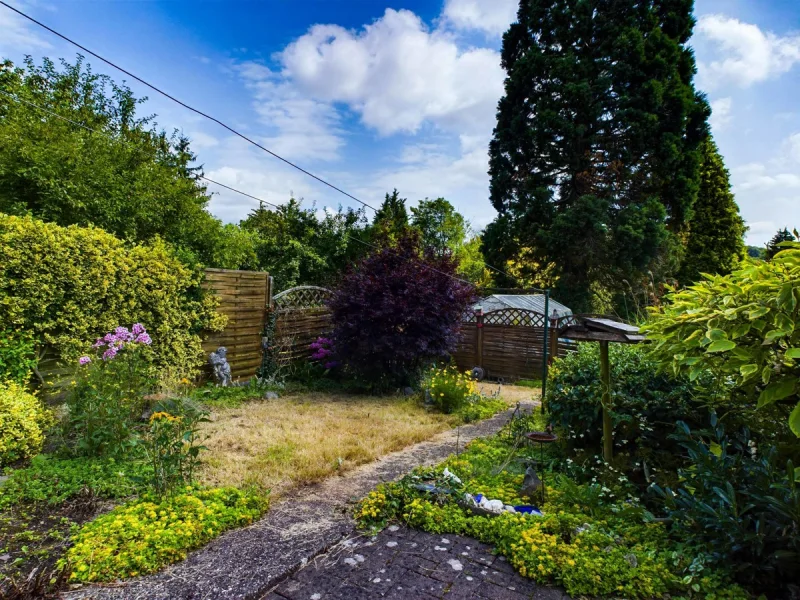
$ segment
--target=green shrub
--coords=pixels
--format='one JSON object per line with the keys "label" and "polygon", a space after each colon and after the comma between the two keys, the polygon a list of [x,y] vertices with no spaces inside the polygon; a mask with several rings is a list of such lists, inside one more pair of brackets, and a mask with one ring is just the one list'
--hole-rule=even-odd
{"label": "green shrub", "polygon": [[[615,447],[632,453],[647,454],[653,449],[668,453],[677,447],[667,441],[677,419],[695,422],[694,413],[702,409],[692,401],[694,389],[687,379],[676,377],[659,370],[659,364],[648,356],[643,348],[629,345],[611,344],[610,357],[612,388],[612,417]],[[602,435],[600,364],[598,343],[579,343],[578,351],[556,361],[550,370],[550,380],[547,390],[547,403],[553,422],[563,428],[572,448],[592,448],[600,446]]]}
{"label": "green shrub", "polygon": [[46,503],[54,506],[83,494],[100,498],[120,498],[129,496],[144,490],[144,482],[149,477],[148,466],[142,461],[119,461],[112,458],[98,459],[76,458],[64,459],[46,455],[38,455],[33,458],[30,465],[24,468],[11,470],[8,474],[9,478],[0,489],[0,509],[5,509],[18,504]]}
{"label": "green shrub", "polygon": [[472,396],[478,395],[476,385],[470,373],[461,373],[453,366],[439,368],[433,367],[429,368],[425,373],[422,380],[422,388],[436,407],[446,414],[450,414],[456,412],[464,406]]}
{"label": "green shrub", "polygon": [[791,586],[800,584],[797,566],[800,562],[800,483],[795,482],[796,473],[792,461],[778,462],[774,447],[759,445],[746,427],[737,435],[729,435],[713,414],[710,429],[693,433],[685,423],[680,423],[675,438],[688,453],[689,464],[679,471],[680,483],[676,490],[655,488],[655,492],[662,498],[667,514],[673,521],[673,532],[708,555],[709,563],[719,565],[733,565],[736,577],[739,581],[772,597],[789,597]]}
{"label": "green shrub", "polygon": [[261,516],[267,509],[267,500],[263,496],[230,488],[222,488],[198,491],[187,488],[184,493],[160,500],[154,497],[144,497],[119,507],[82,526],[73,539],[73,544],[62,563],[68,569],[70,582],[101,582],[127,578],[154,572],[167,565],[184,559],[191,550],[201,546],[227,530],[250,524]]}
{"label": "green shrub", "polygon": [[49,344],[69,363],[86,352],[98,333],[110,330],[122,322],[142,322],[154,338],[155,364],[160,367],[178,367],[189,374],[204,362],[200,335],[203,330],[217,330],[224,326],[224,318],[215,312],[216,301],[213,296],[202,294],[200,287],[202,273],[181,263],[169,246],[157,239],[150,245],[128,246],[114,236],[94,227],[62,227],[27,217],[0,215],[0,322],[13,328],[32,332],[38,344]]}
{"label": "green shrub", "polygon": [[769,261],[744,260],[742,268],[726,276],[711,276],[688,288],[669,294],[664,306],[654,311],[644,331],[653,342],[653,354],[676,372],[686,373],[691,381],[706,373],[714,374],[713,386],[706,390],[709,396],[721,395],[727,400],[730,395],[736,403],[736,410],[743,406],[756,405],[761,408],[778,403],[786,407],[791,430],[800,438],[800,294],[800,243],[784,242],[785,248]]}
{"label": "green shrub", "polygon": [[6,383],[0,382],[0,466],[4,466],[21,459],[32,457],[40,451],[44,442],[44,433],[51,421],[50,413],[45,409],[39,399],[29,393],[18,383],[11,381]]}
{"label": "green shrub", "polygon": [[36,349],[33,337],[29,332],[21,330],[6,329],[0,331],[0,381],[12,380],[23,385],[28,383],[31,375],[37,364]]}

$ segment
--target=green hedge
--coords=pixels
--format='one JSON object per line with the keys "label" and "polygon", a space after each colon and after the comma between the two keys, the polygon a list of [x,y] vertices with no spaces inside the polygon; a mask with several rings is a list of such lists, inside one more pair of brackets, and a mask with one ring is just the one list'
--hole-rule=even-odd
{"label": "green hedge", "polygon": [[203,362],[200,333],[204,330],[219,330],[225,325],[224,318],[215,312],[216,298],[201,293],[202,272],[180,262],[167,244],[157,239],[150,245],[128,245],[105,231],[92,227],[63,227],[28,217],[9,216],[0,213],[0,329],[9,327],[33,332],[37,343],[52,346],[67,363],[84,354],[95,339],[118,326],[141,321],[151,334],[158,367],[189,373]]}

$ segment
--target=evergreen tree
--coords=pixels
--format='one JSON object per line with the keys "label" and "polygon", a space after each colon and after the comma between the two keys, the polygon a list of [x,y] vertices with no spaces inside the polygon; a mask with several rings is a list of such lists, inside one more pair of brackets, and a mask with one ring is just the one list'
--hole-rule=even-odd
{"label": "evergreen tree", "polygon": [[766,247],[766,258],[767,260],[771,259],[779,252],[784,249],[779,246],[780,242],[793,241],[797,239],[786,227],[785,229],[780,230],[771,238]]}
{"label": "evergreen tree", "polygon": [[687,43],[693,31],[692,0],[521,0],[517,21],[503,37],[502,63],[508,74],[490,149],[491,200],[503,225],[487,231],[488,257],[503,263],[525,247],[540,265],[557,265],[557,297],[578,309],[590,309],[593,290],[620,290],[623,279],[636,280],[657,263],[662,264],[669,238],[682,230],[698,191],[700,143],[707,133],[708,103],[693,87],[695,60]]}
{"label": "evergreen tree", "polygon": [[724,165],[723,160],[713,139],[709,136],[701,146],[702,154],[700,187],[689,225],[689,230],[684,260],[677,279],[683,284],[688,284],[698,280],[701,273],[720,274],[727,274],[731,272],[739,259],[743,257],[746,251],[743,239],[746,228],[730,188],[729,174]]}
{"label": "evergreen tree", "polygon": [[387,193],[383,202],[374,215],[372,226],[372,236],[377,243],[390,245],[398,240],[408,230],[408,213],[405,205],[406,199],[400,198],[396,188],[391,194]]}

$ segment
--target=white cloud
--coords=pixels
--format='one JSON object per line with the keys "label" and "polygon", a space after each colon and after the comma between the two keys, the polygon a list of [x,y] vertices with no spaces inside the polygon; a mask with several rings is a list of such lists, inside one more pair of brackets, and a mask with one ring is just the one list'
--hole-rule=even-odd
{"label": "white cloud", "polygon": [[260,141],[271,150],[289,159],[333,160],[339,157],[338,151],[343,144],[339,115],[334,106],[327,102],[316,100],[303,93],[293,82],[274,73],[262,65],[249,62],[240,65],[239,71],[247,84],[254,92],[255,100],[254,106],[263,124],[275,131],[275,135],[264,137]]}
{"label": "white cloud", "polygon": [[[5,53],[12,52],[21,53],[52,48],[51,44],[44,39],[35,25],[23,18],[6,7],[0,6],[0,44],[0,52]],[[13,0],[8,2],[19,9],[27,12],[28,7],[26,3]]]}
{"label": "white cloud", "polygon": [[727,97],[711,101],[712,116],[709,120],[711,126],[713,130],[718,131],[725,129],[732,119],[731,113],[733,103],[732,98]]}
{"label": "white cloud", "polygon": [[364,124],[385,135],[403,131],[416,132],[424,122],[458,133],[477,133],[490,131],[494,121],[496,104],[503,91],[504,74],[497,51],[486,48],[460,49],[453,37],[443,30],[429,30],[418,16],[409,11],[387,9],[383,17],[357,32],[334,25],[315,25],[278,55],[283,67],[282,75],[300,90],[319,101],[344,103],[360,114]]}
{"label": "white cloud", "polygon": [[696,29],[696,35],[711,42],[716,49],[716,58],[708,62],[699,62],[699,77],[703,88],[712,89],[724,83],[729,82],[745,87],[776,77],[789,71],[796,63],[800,62],[800,35],[794,34],[780,36],[771,32],[764,32],[756,25],[743,22],[737,19],[718,14],[700,16]]}
{"label": "white cloud", "polygon": [[492,36],[501,36],[516,19],[517,11],[519,4],[518,0],[446,0],[442,14],[445,21],[458,29],[482,31]]}
{"label": "white cloud", "polygon": [[219,140],[213,136],[212,136],[201,131],[192,131],[187,134],[187,136],[190,140],[192,149],[197,150],[212,148],[219,144]]}
{"label": "white cloud", "polygon": [[788,155],[796,162],[800,163],[800,133],[796,133],[791,135],[787,141],[788,151]]}

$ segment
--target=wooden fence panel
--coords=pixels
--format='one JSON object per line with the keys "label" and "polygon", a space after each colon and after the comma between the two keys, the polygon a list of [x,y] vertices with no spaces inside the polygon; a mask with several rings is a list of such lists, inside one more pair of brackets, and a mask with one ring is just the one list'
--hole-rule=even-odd
{"label": "wooden fence panel", "polygon": [[209,353],[221,346],[227,347],[233,378],[249,378],[255,375],[261,364],[262,356],[261,340],[271,296],[269,273],[259,272],[216,269],[207,269],[205,281],[203,285],[204,289],[211,291],[220,299],[220,305],[217,310],[228,317],[228,323],[224,331],[212,333],[203,344],[204,352]]}
{"label": "wooden fence panel", "polygon": [[[485,370],[487,377],[509,380],[520,379],[541,379],[545,340],[544,335],[544,321],[541,314],[523,309],[501,309],[478,315],[469,315],[465,317],[457,347],[452,356],[459,368],[464,370],[479,366]],[[556,339],[556,329],[549,329],[548,354],[557,351],[557,356],[563,356],[574,349],[574,345]]]}

